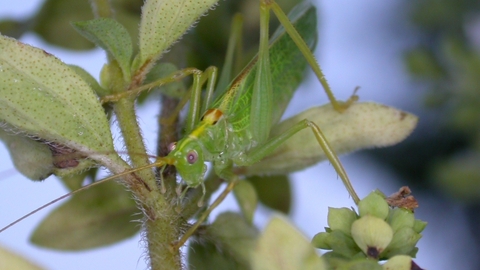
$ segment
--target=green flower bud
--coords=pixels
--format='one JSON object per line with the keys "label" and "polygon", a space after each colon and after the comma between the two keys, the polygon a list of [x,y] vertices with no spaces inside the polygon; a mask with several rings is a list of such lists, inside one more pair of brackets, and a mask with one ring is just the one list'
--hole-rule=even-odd
{"label": "green flower bud", "polygon": [[418,233],[420,233],[424,230],[428,223],[424,221],[417,219],[416,219],[414,223],[413,230]]}
{"label": "green flower bud", "polygon": [[414,249],[416,244],[421,237],[421,234],[414,232],[413,228],[407,227],[402,227],[394,234],[393,238],[388,246],[382,254],[381,258],[390,258],[396,255],[401,255],[410,254]]}
{"label": "green flower bud", "polygon": [[414,215],[410,210],[402,208],[397,208],[390,211],[388,222],[392,228],[394,232],[398,231],[400,228],[404,227],[408,227],[412,228],[415,224],[415,220]]}
{"label": "green flower bud", "polygon": [[336,230],[337,231],[332,231],[328,236],[326,240],[327,245],[331,247],[332,251],[347,258],[351,258],[358,253],[361,252],[360,250],[352,238],[348,235],[340,231]]}
{"label": "green flower bud", "polygon": [[329,236],[329,233],[325,232],[320,232],[315,235],[312,240],[312,245],[316,248],[327,250],[331,250],[332,249],[327,240]]}
{"label": "green flower bud", "polygon": [[384,198],[376,192],[373,192],[359,202],[358,207],[360,216],[363,217],[367,215],[371,215],[379,218],[383,220],[385,220],[387,217],[389,213],[389,208],[388,204]]}
{"label": "green flower bud", "polygon": [[329,207],[328,216],[328,224],[331,230],[338,230],[343,232],[348,235],[351,235],[351,226],[354,221],[358,218],[356,213],[350,209],[346,208],[333,208]]}
{"label": "green flower bud", "polygon": [[352,224],[351,232],[353,239],[360,249],[369,257],[377,259],[384,249],[388,246],[391,241],[393,237],[393,231],[389,224],[380,218],[369,215],[361,217]]}

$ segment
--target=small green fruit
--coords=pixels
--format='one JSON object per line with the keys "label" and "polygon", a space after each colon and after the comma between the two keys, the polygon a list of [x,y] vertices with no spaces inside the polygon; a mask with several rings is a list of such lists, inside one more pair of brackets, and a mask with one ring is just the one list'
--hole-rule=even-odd
{"label": "small green fruit", "polygon": [[375,192],[373,192],[359,202],[358,207],[360,216],[363,217],[367,215],[371,215],[379,218],[383,220],[385,220],[387,217],[389,213],[389,206],[385,199],[382,196]]}
{"label": "small green fruit", "polygon": [[376,217],[377,216],[366,215],[352,223],[351,234],[355,242],[358,246],[367,256],[377,259],[384,249],[388,246],[391,241],[393,237],[393,231],[389,224],[380,218]]}
{"label": "small green fruit", "polygon": [[391,258],[383,265],[383,269],[386,270],[411,270],[412,262],[412,260],[410,256],[404,255],[398,255]]}
{"label": "small green fruit", "polygon": [[394,232],[398,231],[399,229],[404,227],[408,227],[412,228],[415,224],[415,220],[414,215],[410,210],[402,208],[396,208],[391,211],[388,220],[388,222],[391,226]]}
{"label": "small green fruit", "polygon": [[353,223],[357,218],[357,214],[353,211],[351,209],[345,208],[333,208],[329,207],[328,216],[328,224],[331,230],[339,230],[348,235],[350,235],[352,222]]}

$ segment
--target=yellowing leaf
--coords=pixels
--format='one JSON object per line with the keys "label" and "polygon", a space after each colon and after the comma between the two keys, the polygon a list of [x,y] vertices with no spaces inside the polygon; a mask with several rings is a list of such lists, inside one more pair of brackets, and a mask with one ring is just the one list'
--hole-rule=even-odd
{"label": "yellowing leaf", "polygon": [[[282,133],[290,127],[304,119],[315,122],[320,128],[331,146],[338,155],[361,149],[379,147],[391,146],[405,139],[413,130],[418,120],[417,116],[383,105],[370,102],[352,104],[344,113],[337,113],[330,104],[311,108],[299,114],[280,123],[272,129],[271,137]],[[271,154],[259,162],[241,170],[245,175],[284,174],[303,169],[326,159],[325,155],[310,129],[306,128],[293,136]]]}
{"label": "yellowing leaf", "polygon": [[36,265],[35,265],[26,259],[2,247],[0,247],[0,269],[17,270],[42,270],[42,268]]}

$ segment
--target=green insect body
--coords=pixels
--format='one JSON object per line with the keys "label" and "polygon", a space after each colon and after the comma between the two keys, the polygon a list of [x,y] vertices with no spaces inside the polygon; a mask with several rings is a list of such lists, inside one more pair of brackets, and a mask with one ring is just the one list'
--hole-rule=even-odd
{"label": "green insect body", "polygon": [[[215,100],[191,133],[178,142],[167,157],[175,160],[174,167],[188,186],[193,188],[203,184],[203,180],[206,169],[204,162],[208,161],[213,162],[213,167],[217,175],[228,180],[230,170],[233,164],[240,166],[247,166],[259,160],[249,154],[266,141],[260,138],[256,138],[251,124],[252,114],[252,99],[254,92],[255,77],[259,59],[255,57],[231,84],[229,88]],[[275,106],[263,108],[272,112],[271,122],[266,128],[268,129],[279,121],[294,92],[302,80],[307,63],[303,58],[302,54],[281,26],[271,38],[269,53],[271,64],[270,69],[273,86],[272,102]],[[290,19],[311,49],[315,48],[316,40],[316,9],[312,6],[295,17]]]}

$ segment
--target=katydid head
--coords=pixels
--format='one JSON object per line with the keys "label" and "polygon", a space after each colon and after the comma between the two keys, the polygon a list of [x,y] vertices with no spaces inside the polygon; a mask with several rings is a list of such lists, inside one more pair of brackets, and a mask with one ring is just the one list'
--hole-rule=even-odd
{"label": "katydid head", "polygon": [[169,153],[168,157],[175,159],[175,166],[177,171],[188,186],[194,188],[202,183],[207,168],[204,162],[203,149],[198,141],[190,138],[185,139],[180,141],[176,144],[171,144],[169,147],[171,152]]}

